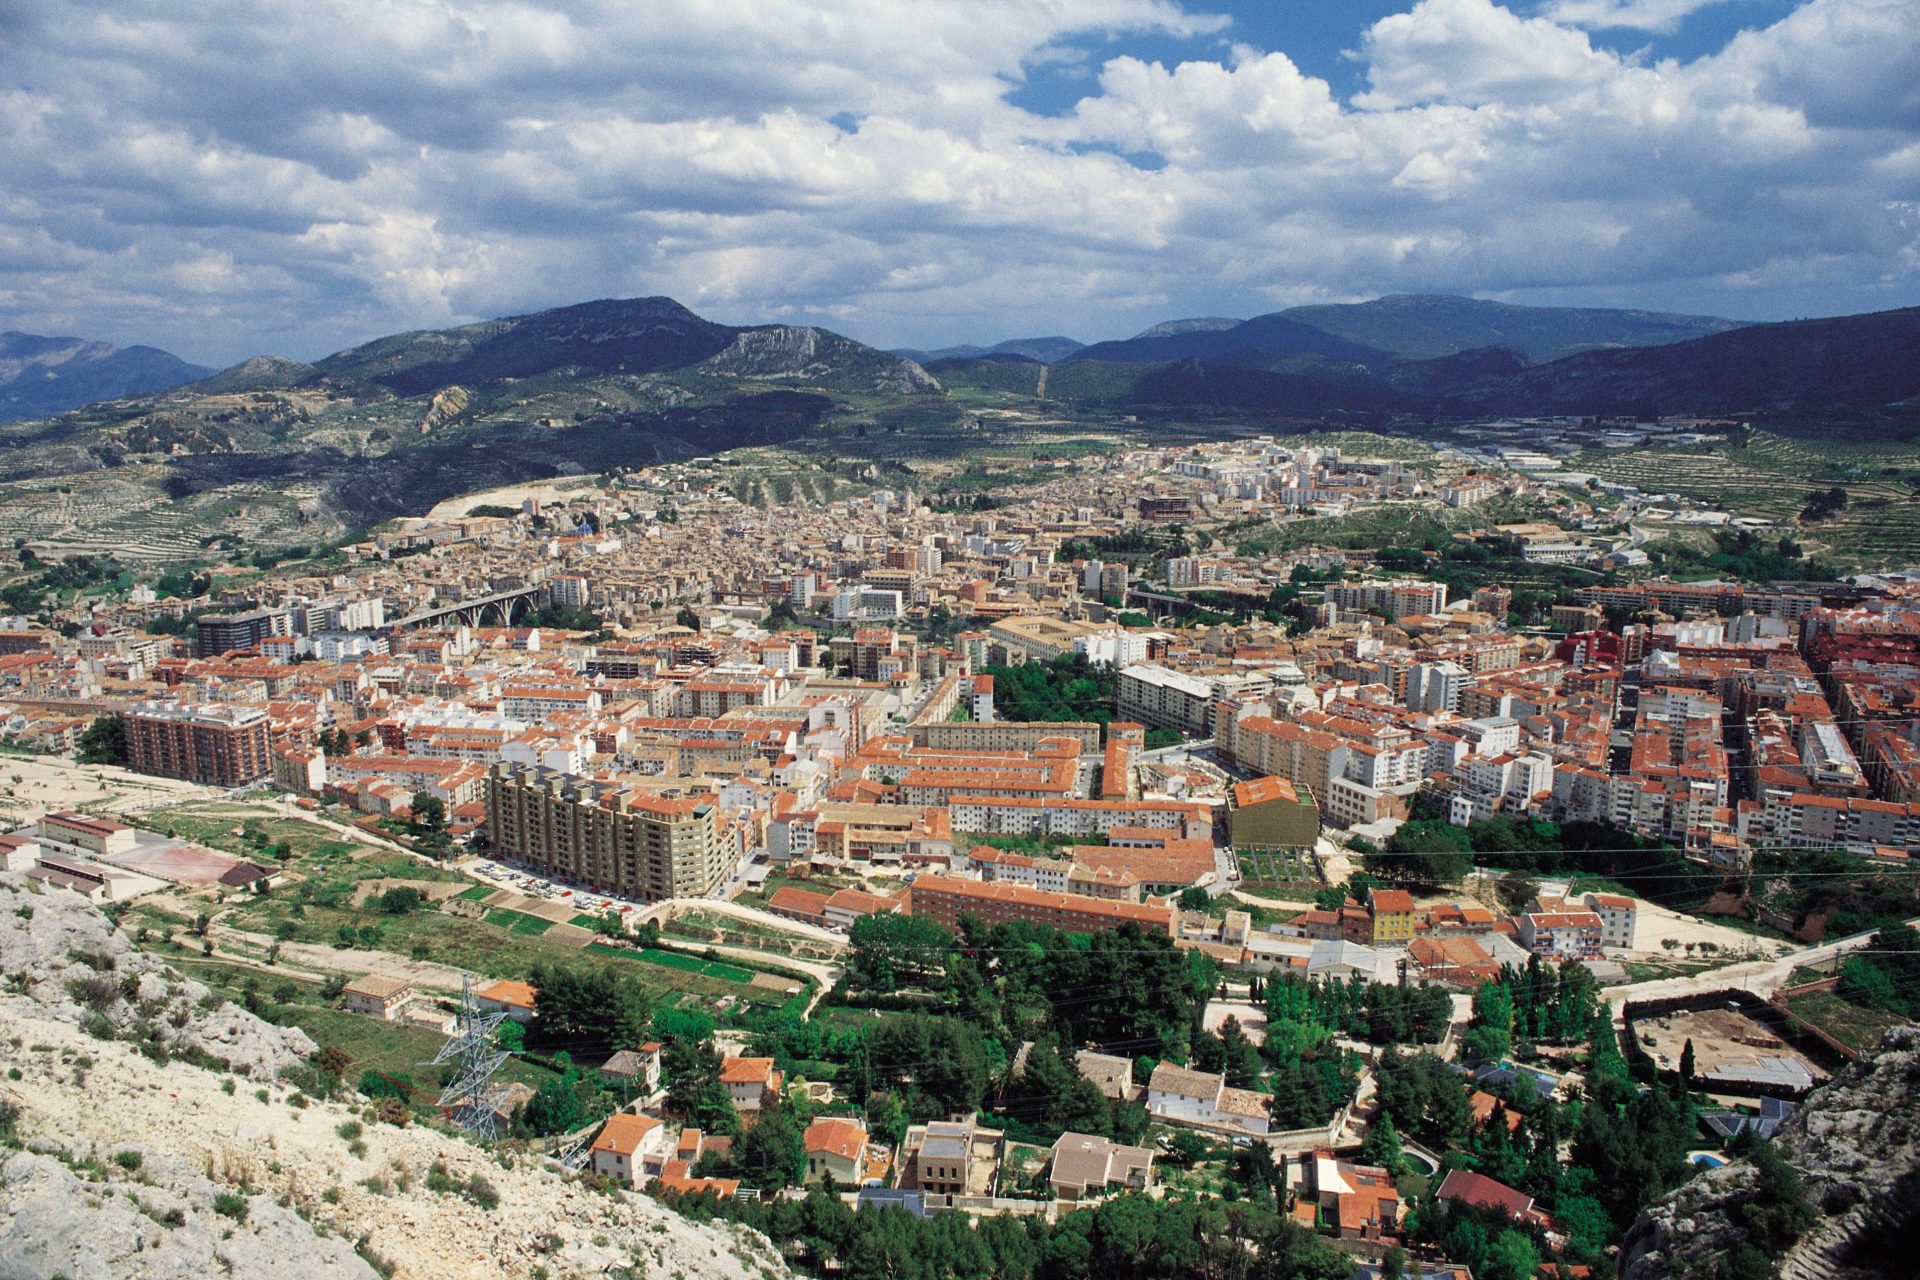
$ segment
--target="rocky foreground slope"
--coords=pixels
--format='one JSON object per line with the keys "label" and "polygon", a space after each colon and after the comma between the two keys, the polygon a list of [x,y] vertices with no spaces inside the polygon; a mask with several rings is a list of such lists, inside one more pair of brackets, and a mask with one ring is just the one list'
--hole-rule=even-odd
{"label": "rocky foreground slope", "polygon": [[[1782,1280],[1877,1280],[1920,1276],[1920,1026],[1903,1026],[1888,1031],[1877,1053],[1814,1094],[1776,1136],[1775,1148],[1800,1175],[1817,1216],[1813,1226],[1777,1261]],[[1623,1280],[1650,1280],[1713,1275],[1718,1259],[1739,1242],[1743,1232],[1731,1215],[1752,1193],[1757,1181],[1755,1168],[1743,1160],[1705,1173],[1644,1211],[1623,1242],[1618,1271]]]}
{"label": "rocky foreground slope", "polygon": [[[495,1277],[785,1277],[787,1269],[763,1236],[724,1225],[694,1225],[645,1197],[596,1191],[530,1156],[496,1155],[434,1128],[381,1124],[362,1108],[310,1099],[276,1075],[312,1047],[306,1037],[215,1001],[127,943],[89,903],[59,890],[34,891],[15,876],[0,877],[0,1140],[0,1258],[0,1275],[10,1280],[178,1280],[218,1274],[244,1280],[478,1280]],[[115,1002],[95,979],[105,973],[132,994]]]}

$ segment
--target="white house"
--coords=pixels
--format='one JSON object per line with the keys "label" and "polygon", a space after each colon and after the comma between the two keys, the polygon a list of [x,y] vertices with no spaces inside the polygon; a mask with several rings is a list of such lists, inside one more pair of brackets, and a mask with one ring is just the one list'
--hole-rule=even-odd
{"label": "white house", "polygon": [[1164,1062],[1156,1066],[1148,1082],[1147,1104],[1148,1112],[1162,1121],[1210,1126],[1233,1126],[1251,1133],[1262,1134],[1269,1132],[1269,1117],[1265,1097],[1257,1092],[1227,1086],[1222,1075],[1197,1071]]}

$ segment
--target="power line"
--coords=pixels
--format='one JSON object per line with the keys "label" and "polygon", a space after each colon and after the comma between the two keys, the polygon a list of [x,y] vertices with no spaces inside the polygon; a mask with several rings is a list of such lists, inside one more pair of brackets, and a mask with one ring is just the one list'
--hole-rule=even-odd
{"label": "power line", "polygon": [[435,1105],[450,1109],[453,1122],[478,1138],[489,1140],[499,1137],[502,1122],[499,1113],[500,1089],[489,1085],[492,1076],[510,1055],[496,1047],[495,1037],[506,1015],[505,1008],[489,1013],[481,1011],[470,974],[463,977],[462,1004],[456,1033],[442,1045],[430,1064],[455,1063],[454,1070]]}

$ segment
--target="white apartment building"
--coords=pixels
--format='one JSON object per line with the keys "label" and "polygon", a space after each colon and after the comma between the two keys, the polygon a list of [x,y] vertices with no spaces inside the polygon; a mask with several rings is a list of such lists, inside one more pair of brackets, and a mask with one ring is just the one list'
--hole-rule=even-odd
{"label": "white apartment building", "polygon": [[898,590],[885,590],[862,586],[852,586],[836,592],[834,602],[834,617],[836,621],[891,621],[900,617],[904,609],[902,592]]}
{"label": "white apartment building", "polygon": [[1212,731],[1210,710],[1216,690],[1215,681],[1184,674],[1156,664],[1141,663],[1122,669],[1118,681],[1117,702],[1120,719],[1138,722],[1147,726],[1172,729],[1192,737],[1208,736]]}
{"label": "white apartment building", "polygon": [[1123,669],[1145,661],[1148,650],[1148,641],[1145,635],[1116,628],[1074,638],[1073,651],[1085,655],[1090,663],[1105,663],[1117,669]]}
{"label": "white apartment building", "polygon": [[1444,662],[1415,664],[1408,673],[1406,703],[1409,710],[1431,713],[1459,711],[1462,695],[1471,673],[1454,662]]}

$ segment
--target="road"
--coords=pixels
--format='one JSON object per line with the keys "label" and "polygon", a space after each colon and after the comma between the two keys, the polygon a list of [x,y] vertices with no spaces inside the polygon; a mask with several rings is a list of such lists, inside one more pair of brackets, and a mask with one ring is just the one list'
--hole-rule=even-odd
{"label": "road", "polygon": [[1797,967],[1819,963],[1867,945],[1874,934],[1864,933],[1787,952],[1776,959],[1742,962],[1690,976],[1653,980],[1609,988],[1603,992],[1604,999],[1615,1008],[1616,1016],[1627,1002],[1665,999],[1735,987],[1749,991],[1764,999],[1779,990]]}
{"label": "road", "polygon": [[[823,928],[776,915],[768,911],[719,898],[683,897],[647,902],[622,898],[614,894],[592,891],[592,896],[614,904],[633,906],[631,924],[637,925],[648,919],[664,924],[665,914],[678,910],[702,910],[794,934],[805,939],[844,948],[848,945],[846,937]],[[519,883],[511,874],[485,871],[477,864],[485,859],[477,856],[455,865],[456,869],[475,880],[533,898],[545,896]]]}
{"label": "road", "polygon": [[762,909],[720,899],[682,897],[662,900],[642,908],[643,918],[656,918],[663,912],[697,910],[706,911],[777,929],[843,949],[849,944],[846,936],[821,927],[793,920]]}

